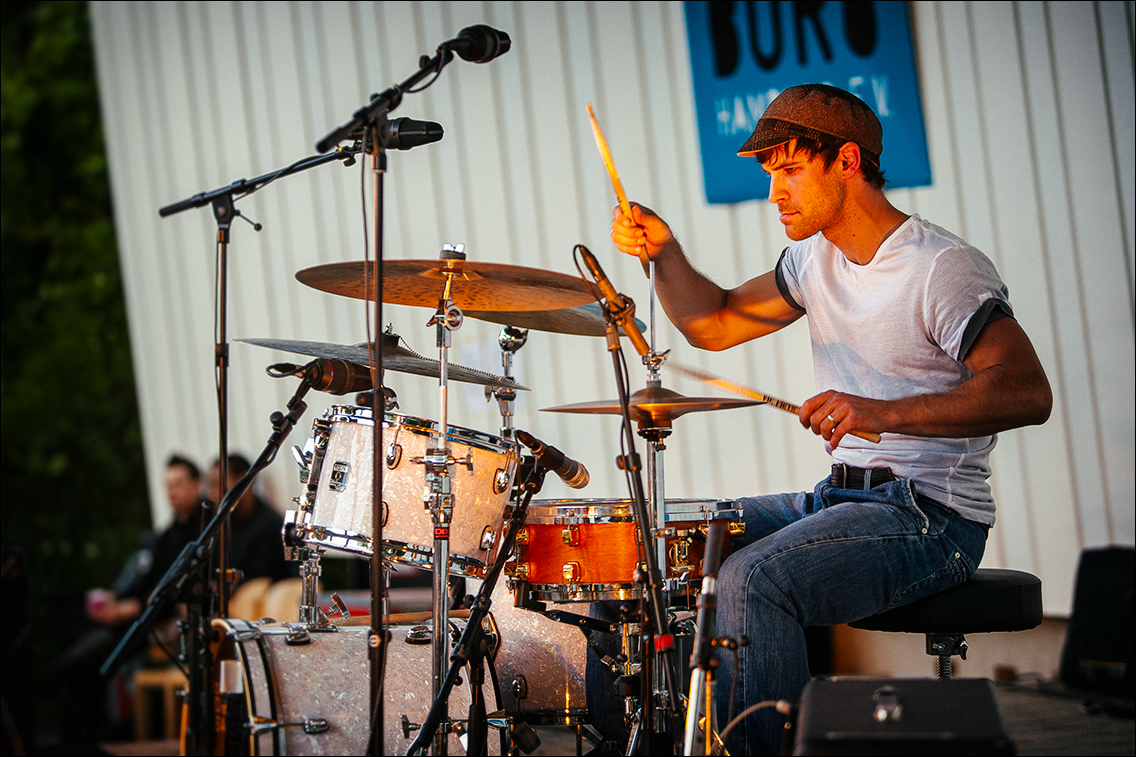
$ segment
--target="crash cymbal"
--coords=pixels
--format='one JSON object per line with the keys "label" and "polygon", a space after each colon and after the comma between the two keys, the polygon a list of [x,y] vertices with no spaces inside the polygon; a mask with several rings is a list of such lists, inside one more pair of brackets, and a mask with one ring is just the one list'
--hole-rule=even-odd
{"label": "crash cymbal", "polygon": [[[309,341],[274,339],[239,339],[235,341],[318,358],[342,360],[364,366],[369,364],[371,350],[366,342],[351,346]],[[400,337],[396,334],[384,334],[383,361],[384,370],[438,378],[440,373],[440,362],[425,357],[400,344]],[[448,363],[448,380],[498,387],[506,387],[518,390],[529,390],[511,379],[452,363]]]}
{"label": "crash cymbal", "polygon": [[[761,404],[757,401],[714,397],[686,397],[678,393],[661,387],[648,388],[635,392],[629,399],[630,416],[642,428],[669,428],[673,420],[688,413],[739,408]],[[618,399],[580,403],[541,409],[541,411],[583,414],[622,414]]]}
{"label": "crash cymbal", "polygon": [[[585,304],[593,299],[583,280],[576,276],[519,266],[460,260],[388,260],[383,263],[383,301],[387,303],[435,308],[444,292],[447,275],[453,272],[452,301],[464,311],[534,311],[563,309]],[[373,263],[350,261],[316,266],[300,270],[295,276],[301,283],[326,292],[361,299],[373,298],[363,275],[368,266],[373,270]]]}
{"label": "crash cymbal", "polygon": [[[557,310],[523,311],[463,311],[466,316],[480,320],[521,328],[554,333],[587,336],[606,336],[606,323],[599,303],[592,302],[581,306]],[[636,323],[642,332],[646,330],[645,324],[636,317]]]}

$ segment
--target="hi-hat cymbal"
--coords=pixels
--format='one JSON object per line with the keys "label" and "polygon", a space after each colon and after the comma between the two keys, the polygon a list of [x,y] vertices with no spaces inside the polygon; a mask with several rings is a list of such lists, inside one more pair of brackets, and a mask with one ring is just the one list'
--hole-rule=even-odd
{"label": "hi-hat cymbal", "polygon": [[[629,409],[631,418],[636,421],[640,428],[670,428],[673,420],[688,413],[737,408],[763,404],[757,401],[714,397],[686,397],[676,392],[661,387],[653,388],[648,387],[635,392],[629,399]],[[602,400],[540,409],[547,412],[586,414],[622,414],[619,400]]]}
{"label": "hi-hat cymbal", "polygon": [[[587,303],[593,299],[583,280],[576,276],[519,266],[462,260],[385,260],[383,266],[383,301],[387,303],[436,308],[444,292],[447,276],[452,273],[451,300],[464,311],[534,311],[570,308]],[[295,274],[301,283],[326,292],[361,299],[373,299],[365,272],[375,265],[361,260],[306,267]]]}
{"label": "hi-hat cymbal", "polygon": [[[466,316],[476,319],[509,326],[546,332],[586,336],[606,336],[606,324],[600,304],[593,302],[583,305],[559,310],[519,311],[463,311]],[[645,324],[637,318],[635,320],[641,331],[647,330]]]}
{"label": "hi-hat cymbal", "polygon": [[[274,339],[240,339],[235,341],[313,357],[345,361],[364,366],[369,365],[371,350],[366,342],[356,345],[342,345],[309,341]],[[438,378],[440,374],[440,362],[425,357],[400,344],[400,337],[395,334],[384,334],[383,357],[384,370]],[[529,389],[510,379],[452,363],[448,363],[447,379],[461,382],[523,390]]]}

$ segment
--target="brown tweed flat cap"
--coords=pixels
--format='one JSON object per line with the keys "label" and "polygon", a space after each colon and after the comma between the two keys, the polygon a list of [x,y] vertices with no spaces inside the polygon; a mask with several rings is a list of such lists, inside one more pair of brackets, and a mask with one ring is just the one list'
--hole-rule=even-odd
{"label": "brown tweed flat cap", "polygon": [[842,89],[827,84],[805,84],[788,88],[771,102],[760,119],[753,133],[737,153],[740,157],[751,157],[762,151],[797,138],[806,138],[838,146],[849,141],[857,143],[865,157],[878,166],[882,149],[882,127],[874,112],[858,97]]}

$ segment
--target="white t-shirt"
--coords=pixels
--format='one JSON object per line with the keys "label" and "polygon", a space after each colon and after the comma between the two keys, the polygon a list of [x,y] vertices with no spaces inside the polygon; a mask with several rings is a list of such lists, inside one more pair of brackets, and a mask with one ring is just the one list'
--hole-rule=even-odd
{"label": "white t-shirt", "polygon": [[[972,376],[962,360],[984,324],[1001,314],[1010,315],[1008,291],[990,260],[978,250],[943,229],[913,215],[884,241],[868,265],[854,265],[820,233],[787,248],[778,265],[777,281],[788,302],[807,312],[818,391],[832,390],[877,399],[894,399],[947,392]],[[862,468],[889,467],[898,477],[915,479],[917,492],[960,512],[965,517],[991,526],[994,521],[994,505],[989,486],[989,455],[997,435],[974,438],[929,438],[887,433],[878,445],[847,435],[836,450],[829,449],[835,461]]]}

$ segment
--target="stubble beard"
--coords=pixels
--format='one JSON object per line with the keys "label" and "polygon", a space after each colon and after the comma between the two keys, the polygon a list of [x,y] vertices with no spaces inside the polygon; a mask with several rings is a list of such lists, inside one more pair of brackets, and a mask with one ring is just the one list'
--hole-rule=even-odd
{"label": "stubble beard", "polygon": [[835,182],[826,188],[825,193],[806,210],[799,207],[778,207],[779,213],[791,212],[795,214],[788,224],[784,225],[786,236],[793,241],[801,241],[826,230],[836,224],[841,217],[845,198],[845,191],[843,183]]}

